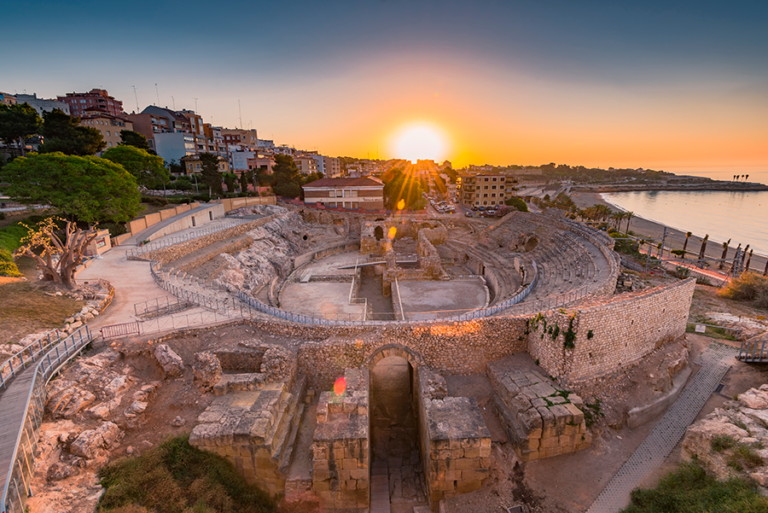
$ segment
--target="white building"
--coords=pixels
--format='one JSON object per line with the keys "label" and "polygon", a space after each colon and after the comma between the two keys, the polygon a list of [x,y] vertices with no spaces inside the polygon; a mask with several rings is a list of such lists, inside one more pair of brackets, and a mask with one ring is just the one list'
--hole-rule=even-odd
{"label": "white building", "polygon": [[63,111],[65,114],[70,115],[70,108],[67,103],[52,99],[47,99],[37,98],[36,93],[30,95],[24,94],[16,94],[16,102],[19,104],[27,103],[34,108],[35,108],[39,115],[42,117],[45,112],[49,112],[57,108]]}
{"label": "white building", "polygon": [[163,158],[167,165],[173,160],[180,162],[183,157],[197,154],[195,143],[195,135],[191,133],[177,132],[159,133],[154,134],[155,148],[157,155]]}

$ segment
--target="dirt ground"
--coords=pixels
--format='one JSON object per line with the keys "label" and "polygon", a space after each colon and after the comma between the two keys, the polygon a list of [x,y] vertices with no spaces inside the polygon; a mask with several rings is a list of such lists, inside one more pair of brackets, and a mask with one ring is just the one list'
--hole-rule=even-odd
{"label": "dirt ground", "polygon": [[[33,261],[28,258],[22,258],[17,260],[19,268],[28,280],[13,279],[0,284],[0,345],[10,342],[17,342],[27,335],[45,330],[62,327],[66,318],[78,312],[85,303],[81,301],[77,301],[64,295],[60,296],[49,295],[53,293],[37,280],[37,272]],[[4,357],[0,353],[0,361]]]}

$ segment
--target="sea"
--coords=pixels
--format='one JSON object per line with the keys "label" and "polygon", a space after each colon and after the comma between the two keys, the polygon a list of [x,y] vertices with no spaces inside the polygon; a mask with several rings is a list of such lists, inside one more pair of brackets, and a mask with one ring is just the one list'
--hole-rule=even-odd
{"label": "sea", "polygon": [[[601,195],[605,201],[623,210],[632,212],[638,216],[685,232],[689,231],[700,238],[708,233],[712,242],[721,243],[731,239],[731,248],[741,243],[743,249],[748,243],[756,253],[768,257],[768,191],[749,192],[703,191],[643,191],[636,192],[605,193]],[[699,171],[675,172],[681,174],[704,176],[720,180],[731,180],[736,172],[703,170]],[[750,174],[748,182],[768,184],[768,170],[751,169],[740,174]]]}

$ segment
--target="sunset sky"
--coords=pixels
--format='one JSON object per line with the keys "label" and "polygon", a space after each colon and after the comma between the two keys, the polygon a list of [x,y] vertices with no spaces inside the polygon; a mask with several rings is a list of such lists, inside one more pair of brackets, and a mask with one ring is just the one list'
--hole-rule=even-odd
{"label": "sunset sky", "polygon": [[539,164],[551,162],[600,166],[622,166],[677,170],[739,166],[768,166],[768,2],[649,1],[632,3],[583,1],[447,1],[395,0],[243,2],[145,2],[127,2],[19,2],[4,4],[0,46],[0,92],[35,92],[44,98],[101,86],[123,102],[126,111],[138,108],[157,103],[161,106],[196,109],[213,125],[239,126],[238,98],[242,106],[242,125],[258,129],[260,137],[331,155],[395,157],[397,133],[405,126],[420,122],[436,128],[445,140],[444,156],[458,166],[474,164]]}

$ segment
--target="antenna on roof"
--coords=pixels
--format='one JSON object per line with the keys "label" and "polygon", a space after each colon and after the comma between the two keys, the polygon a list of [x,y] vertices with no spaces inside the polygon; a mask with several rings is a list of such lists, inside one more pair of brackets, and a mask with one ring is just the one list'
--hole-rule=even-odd
{"label": "antenna on roof", "polygon": [[175,100],[174,96],[171,96],[172,100],[172,103],[174,111],[175,111]]}
{"label": "antenna on roof", "polygon": [[136,91],[136,87],[134,86],[132,86],[132,87],[134,91],[136,103],[137,113],[139,112],[139,105]]}
{"label": "antenna on roof", "polygon": [[242,118],[241,107],[241,103],[239,98],[238,101],[238,106],[239,114],[240,128],[243,128]]}
{"label": "antenna on roof", "polygon": [[198,104],[197,102],[198,98],[194,98],[195,102],[195,111],[197,114],[198,110]]}
{"label": "antenna on roof", "polygon": [[157,83],[155,83],[156,89],[157,103],[154,105],[159,105],[159,92]]}

